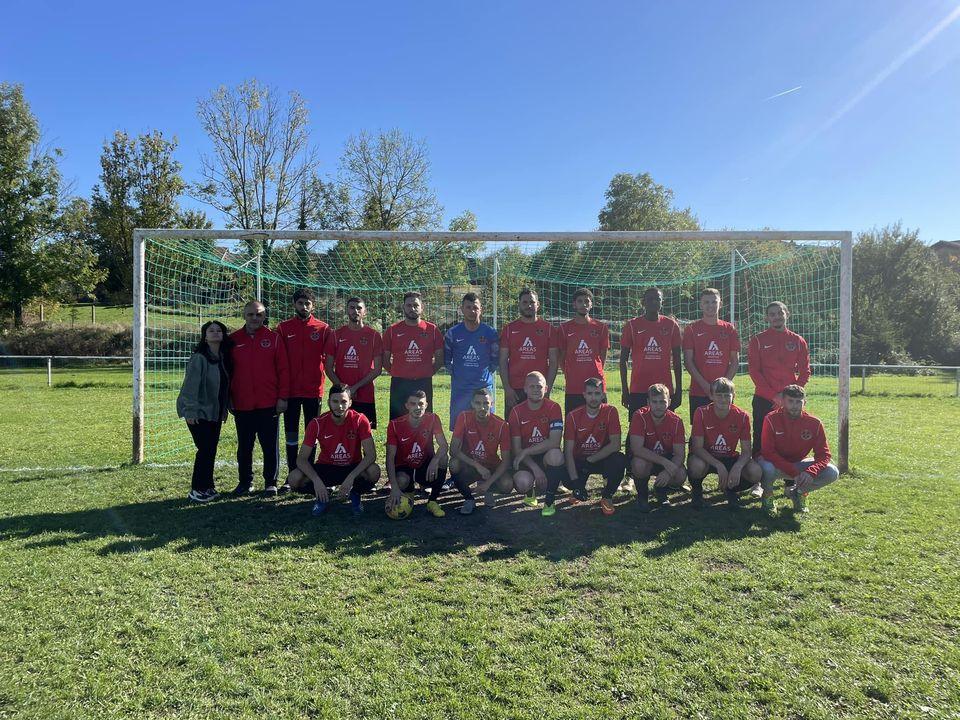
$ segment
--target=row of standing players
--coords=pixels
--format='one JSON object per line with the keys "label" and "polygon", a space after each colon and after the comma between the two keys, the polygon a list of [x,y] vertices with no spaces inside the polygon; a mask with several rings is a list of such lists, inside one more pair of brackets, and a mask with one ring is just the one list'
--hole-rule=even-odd
{"label": "row of standing players", "polygon": [[[214,498],[213,467],[220,430],[229,406],[237,425],[238,495],[253,491],[253,446],[258,440],[264,455],[265,491],[269,496],[312,481],[320,513],[327,498],[326,488],[337,484],[359,510],[361,490],[372,489],[380,475],[371,438],[360,438],[376,425],[373,380],[385,370],[390,373],[390,416],[420,427],[409,405],[422,395],[425,414],[432,404],[432,376],[445,364],[451,376],[450,425],[454,431],[448,458],[441,443],[421,472],[393,471],[391,457],[397,450],[388,427],[387,472],[392,491],[388,507],[397,502],[404,483],[434,482],[444,460],[466,499],[462,512],[472,510],[473,498],[466,478],[474,478],[484,492],[511,484],[535,505],[537,488],[548,492],[544,514],[553,514],[550,474],[572,488],[574,501],[580,496],[577,457],[589,464],[579,468],[605,475],[605,496],[612,495],[628,468],[641,489],[644,453],[627,446],[628,460],[621,451],[617,409],[606,404],[603,368],[609,346],[608,327],[590,316],[593,300],[590,290],[578,290],[573,297],[574,318],[555,328],[540,317],[537,293],[524,289],[519,296],[520,317],[498,333],[482,322],[480,298],[468,292],[461,305],[464,320],[442,336],[436,326],[422,319],[423,305],[419,293],[408,293],[403,299],[403,319],[380,334],[365,324],[365,304],[359,297],[347,300],[348,323],[335,331],[313,316],[313,296],[301,289],[293,297],[296,314],[272,331],[264,326],[265,306],[255,301],[244,307],[244,327],[228,336],[221,322],[206,323],[189,364],[177,406],[198,446],[190,498],[199,502]],[[654,287],[644,294],[644,315],[627,322],[621,334],[622,401],[633,421],[644,416],[655,428],[680,421],[673,412],[682,397],[681,349],[690,375],[691,454],[688,471],[672,443],[652,452],[666,463],[647,458],[658,471],[655,486],[664,490],[690,479],[695,505],[701,498],[703,476],[715,471],[732,504],[738,487],[750,488],[772,509],[772,482],[760,482],[769,475],[785,475],[796,507],[803,506],[806,492],[836,477],[820,422],[784,397],[784,387],[800,393],[810,374],[807,342],[787,328],[788,308],[773,302],[765,309],[770,328],[750,340],[749,367],[756,389],[753,402],[755,436],[750,437],[750,418],[733,404],[733,378],[739,364],[740,341],[734,325],[719,319],[720,292],[708,287],[700,297],[702,317],[681,332],[675,320],[660,314],[664,296]],[[559,450],[560,415],[555,448],[546,427],[539,430],[545,444],[532,453],[493,411],[493,376],[498,368],[503,379],[508,417],[553,406],[552,400],[528,397],[527,383],[539,376],[548,395],[559,368],[565,376],[567,429],[590,425],[605,433],[605,441],[588,432],[593,445],[573,454],[573,466]],[[470,421],[494,423],[503,452],[486,462],[464,442]],[[772,438],[796,435],[786,454],[762,453],[764,419],[773,410],[796,425],[792,432],[773,431]],[[277,488],[279,458],[277,439],[279,413],[284,416],[289,474],[287,482]],[[352,453],[343,442],[326,448],[321,426],[342,427],[350,419],[344,439],[355,442]],[[329,397],[330,412],[318,415],[326,375],[339,391]],[[671,408],[660,414],[648,392],[655,384]],[[431,486],[430,512],[442,514]],[[301,413],[306,429],[304,444],[299,442]],[[719,421],[728,430],[710,438]],[[613,507],[604,496],[600,508],[612,513]],[[569,413],[581,407],[579,425]],[[804,466],[806,454],[815,450],[815,458]],[[351,411],[334,408],[345,401]],[[726,422],[731,411],[737,422]]]}

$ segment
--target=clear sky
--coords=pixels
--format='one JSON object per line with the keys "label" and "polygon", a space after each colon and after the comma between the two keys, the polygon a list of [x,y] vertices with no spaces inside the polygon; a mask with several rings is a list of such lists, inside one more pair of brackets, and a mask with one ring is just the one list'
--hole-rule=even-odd
{"label": "clear sky", "polygon": [[801,3],[759,2],[363,2],[63,2],[7,0],[0,11],[0,80],[21,83],[48,139],[65,151],[61,169],[84,196],[97,181],[101,144],[119,128],[135,134],[157,128],[181,141],[177,154],[187,180],[197,179],[198,155],[209,148],[195,115],[196,100],[222,84],[233,85],[250,78],[304,95],[311,109],[312,136],[328,173],[333,173],[346,137],[359,131],[397,128],[427,141],[433,164],[432,182],[449,218],[467,208],[477,213],[480,230],[594,230],[606,187],[615,172],[648,172],[675,191],[677,204],[691,207],[706,228],[865,229],[901,220],[928,241],[960,238],[960,5],[957,0],[811,0]]}

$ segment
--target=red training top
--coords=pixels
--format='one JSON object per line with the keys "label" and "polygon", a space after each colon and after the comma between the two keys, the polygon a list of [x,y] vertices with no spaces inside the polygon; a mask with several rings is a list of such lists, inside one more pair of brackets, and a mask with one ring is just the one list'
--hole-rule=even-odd
{"label": "red training top", "polygon": [[348,409],[343,423],[339,425],[335,423],[331,413],[327,412],[312,420],[307,426],[303,444],[312,447],[317,447],[317,464],[348,466],[358,464],[362,458],[361,441],[372,437],[370,422],[365,416],[352,409]]}
{"label": "red training top", "polygon": [[606,324],[591,318],[588,323],[583,324],[570,320],[562,323],[558,331],[558,345],[563,358],[562,366],[565,380],[567,394],[578,395],[582,394],[584,381],[592,377],[601,378],[605,392],[606,388],[602,357],[610,347],[609,330]]}
{"label": "red training top", "polygon": [[312,316],[305,321],[295,316],[280,323],[276,329],[286,349],[290,371],[290,397],[305,398],[319,398],[323,396],[325,376],[323,370],[323,365],[327,343],[332,332],[328,324]]}
{"label": "red training top", "polygon": [[545,320],[539,319],[531,323],[518,319],[504,326],[500,338],[500,348],[508,348],[508,385],[515,390],[523,389],[526,377],[530,372],[539,371],[547,377],[549,350],[558,346],[557,329]]}
{"label": "red training top", "polygon": [[425,462],[429,462],[435,453],[434,446],[434,437],[442,437],[443,433],[441,422],[438,416],[433,413],[425,413],[416,428],[411,427],[409,414],[394,419],[389,422],[387,430],[387,445],[396,447],[395,465],[399,467],[418,468]]}
{"label": "red training top", "polygon": [[444,344],[443,337],[436,325],[422,320],[415,326],[407,325],[403,320],[387,328],[383,335],[383,351],[391,351],[391,376],[406,379],[419,379],[432,377],[434,373],[433,360],[436,350],[442,350]]}
{"label": "red training top", "polygon": [[798,419],[791,418],[784,408],[779,408],[766,415],[762,428],[761,447],[761,456],[787,475],[793,478],[799,471],[795,464],[806,458],[812,450],[815,462],[805,471],[814,477],[830,463],[831,456],[822,421],[804,411]]}
{"label": "red training top", "polygon": [[612,406],[608,404],[601,404],[597,416],[592,418],[588,415],[586,406],[581,406],[567,415],[565,424],[564,437],[565,443],[574,443],[574,457],[578,460],[583,460],[597,452],[609,443],[611,435],[621,435],[621,426],[618,411]]}
{"label": "red training top", "polygon": [[771,328],[764,331],[752,338],[748,346],[748,361],[749,373],[755,385],[755,394],[770,401],[787,385],[795,384],[805,386],[811,374],[808,345],[804,338],[790,330],[778,331]]}
{"label": "red training top", "polygon": [[230,387],[232,410],[245,411],[275,407],[277,400],[290,398],[290,377],[288,361],[285,347],[277,333],[263,326],[251,337],[243,327],[229,335],[234,344],[231,353],[233,368]]}
{"label": "red training top", "polygon": [[[362,379],[371,371],[374,358],[382,356],[383,348],[381,336],[377,331],[367,325],[356,331],[348,325],[344,325],[330,334],[326,348],[326,354],[333,357],[333,371],[341,382],[351,386]],[[375,402],[374,382],[370,382],[357,389],[353,397],[355,402],[371,403]]]}
{"label": "red training top", "polygon": [[660,315],[657,321],[650,321],[643,317],[634,318],[624,325],[621,335],[621,348],[630,351],[631,373],[629,393],[646,393],[652,384],[661,383],[668,387],[672,397],[674,393],[672,366],[672,349],[681,347],[681,335],[678,323],[672,318]]}
{"label": "red training top", "polygon": [[714,403],[698,408],[694,415],[691,437],[704,437],[704,448],[713,456],[719,458],[737,457],[741,454],[737,451],[738,444],[751,440],[751,422],[747,413],[735,405],[731,406],[729,413],[722,420],[716,416]]}
{"label": "red training top", "polygon": [[506,421],[491,413],[485,422],[479,423],[473,410],[468,410],[461,413],[456,419],[453,434],[453,438],[459,438],[461,442],[461,448],[464,453],[490,470],[494,470],[508,454],[510,449],[510,433]]}
{"label": "red training top", "polygon": [[548,439],[551,430],[560,430],[563,426],[563,415],[560,405],[548,398],[544,398],[540,408],[535,411],[530,408],[529,400],[515,406],[512,410],[509,417],[510,436],[520,438],[522,449],[538,444]]}
{"label": "red training top", "polygon": [[[721,320],[715,325],[709,325],[701,319],[687,326],[683,333],[682,344],[683,350],[692,350],[694,365],[703,377],[710,383],[726,374],[732,353],[740,351],[740,343],[737,331],[731,323]],[[709,394],[702,389],[691,377],[689,395],[705,397]]]}
{"label": "red training top", "polygon": [[684,445],[686,439],[683,421],[678,415],[668,409],[664,417],[658,426],[655,422],[650,407],[644,407],[635,412],[630,423],[629,436],[643,437],[645,448],[661,456],[672,455],[676,444]]}

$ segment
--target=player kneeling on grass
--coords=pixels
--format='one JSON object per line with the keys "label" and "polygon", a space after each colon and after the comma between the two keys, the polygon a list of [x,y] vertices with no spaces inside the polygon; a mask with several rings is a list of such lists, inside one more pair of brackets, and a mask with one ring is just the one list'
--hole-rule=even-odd
{"label": "player kneeling on grass", "polygon": [[[623,479],[625,470],[625,456],[621,450],[621,427],[617,408],[603,402],[603,384],[600,378],[588,378],[583,385],[584,405],[567,414],[564,433],[564,454],[574,503],[586,500],[586,484],[591,474],[600,474],[604,477],[605,485],[600,503],[601,510],[606,516],[615,513],[612,498]],[[552,486],[547,493],[547,504],[552,503],[552,495],[557,489]]]}
{"label": "player kneeling on grass", "polygon": [[[416,484],[430,488],[430,494],[426,509],[435,517],[443,517],[445,513],[437,502],[447,473],[447,458],[448,448],[439,417],[435,414],[426,412],[427,398],[425,391],[418,390],[410,394],[406,402],[407,414],[390,421],[387,430],[386,466],[391,492],[386,504],[388,511],[397,505],[405,493],[414,504]],[[436,439],[437,451],[433,448]]]}
{"label": "player kneeling on grass", "polygon": [[666,385],[658,383],[650,386],[647,393],[648,406],[635,411],[630,423],[629,438],[632,457],[631,466],[633,478],[637,487],[639,507],[642,512],[648,512],[649,478],[655,475],[654,488],[658,501],[663,505],[669,505],[669,491],[683,488],[687,473],[684,465],[686,450],[685,430],[682,419],[668,408],[670,401],[670,392]]}
{"label": "player kneeling on grass", "polygon": [[696,409],[693,422],[688,476],[693,487],[693,507],[702,507],[703,481],[707,474],[717,473],[719,489],[726,492],[728,506],[733,510],[739,503],[738,493],[751,489],[752,485],[759,484],[761,476],[760,466],[752,460],[750,419],[747,413],[733,404],[735,389],[732,381],[723,377],[713,381],[711,385],[711,404]]}
{"label": "player kneeling on grass", "polygon": [[[764,495],[763,506],[769,512],[773,511],[772,492],[775,479],[781,477],[793,480],[793,485],[785,488],[785,494],[793,500],[794,510],[806,513],[806,495],[835,481],[839,475],[838,468],[831,462],[831,456],[822,421],[804,411],[805,392],[802,386],[793,383],[782,390],[783,405],[765,416],[762,431],[762,451],[758,462],[762,470],[762,483]],[[813,460],[805,459],[812,452]]]}
{"label": "player kneeling on grass", "polygon": [[493,490],[508,493],[514,484],[508,472],[510,461],[509,428],[504,420],[490,412],[492,400],[488,388],[481,388],[474,391],[471,402],[472,410],[462,412],[456,419],[451,442],[450,471],[455,484],[465,499],[459,513],[466,515],[471,514],[475,507],[475,499],[470,486],[476,482],[478,491],[483,493],[486,506],[491,509],[494,504]]}
{"label": "player kneeling on grass", "polygon": [[[509,419],[512,448],[513,484],[518,493],[524,496],[523,503],[534,508],[537,504],[537,491],[546,491],[550,483],[549,478],[554,477],[556,487],[565,477],[563,454],[560,449],[563,423],[560,405],[546,397],[547,382],[545,376],[537,370],[526,375],[523,389],[527,399],[513,407]],[[555,512],[552,501],[544,511],[544,515],[551,515]]]}
{"label": "player kneeling on grass", "polygon": [[[297,469],[291,471],[287,479],[291,489],[314,494],[316,498],[312,511],[315,516],[326,511],[330,499],[329,488],[339,486],[338,497],[349,496],[353,514],[358,515],[363,512],[361,494],[372,490],[380,477],[381,469],[376,463],[376,449],[368,419],[350,408],[351,400],[349,391],[343,385],[335,384],[330,387],[328,398],[329,411],[312,420],[307,427],[303,443],[297,456]],[[316,448],[316,462],[310,461]]]}

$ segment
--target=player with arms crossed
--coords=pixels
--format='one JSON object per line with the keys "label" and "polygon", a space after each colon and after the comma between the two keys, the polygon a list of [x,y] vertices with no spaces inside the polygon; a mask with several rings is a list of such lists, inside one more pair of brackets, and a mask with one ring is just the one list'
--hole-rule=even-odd
{"label": "player with arms crossed", "polygon": [[450,470],[457,488],[465,499],[460,511],[464,516],[474,512],[476,502],[470,486],[477,482],[477,490],[483,493],[486,507],[492,508],[495,502],[493,492],[494,488],[504,493],[510,492],[514,484],[508,472],[510,461],[510,432],[506,421],[490,412],[492,402],[489,389],[481,388],[474,391],[471,410],[461,413],[456,420],[452,435],[450,456]]}
{"label": "player with arms crossed", "polygon": [[413,391],[422,390],[427,394],[428,411],[432,412],[433,376],[443,365],[443,337],[436,325],[422,319],[423,306],[421,293],[413,291],[405,294],[403,298],[403,311],[404,319],[387,328],[383,335],[383,368],[391,373],[390,394],[390,420],[406,414],[405,401]]}
{"label": "player with arms crossed", "polygon": [[407,494],[412,506],[414,502],[416,485],[429,487],[430,495],[425,509],[435,517],[444,517],[445,513],[437,501],[447,473],[448,446],[439,417],[435,413],[427,413],[427,400],[425,391],[418,390],[411,393],[406,402],[407,414],[389,422],[387,432],[386,465],[391,491],[387,504],[388,509],[396,506],[403,494]]}
{"label": "player with arms crossed", "polygon": [[[329,488],[339,486],[338,497],[348,496],[354,515],[363,513],[361,494],[373,489],[381,474],[381,468],[376,463],[376,450],[368,418],[351,409],[350,392],[338,384],[331,384],[328,396],[329,411],[315,418],[308,424],[303,443],[298,454],[297,468],[289,474],[288,481],[292,489],[314,494],[316,499],[312,509],[313,515],[318,516],[326,511],[330,499]],[[311,462],[311,456],[316,450],[316,462]]]}
{"label": "player with arms crossed", "polygon": [[[644,315],[632,319],[625,324],[621,333],[621,353],[619,362],[622,391],[622,405],[628,409],[628,417],[633,418],[636,411],[647,405],[647,389],[657,383],[666,386],[671,398],[669,410],[679,407],[682,391],[681,336],[679,325],[675,320],[660,314],[663,303],[663,292],[657,288],[649,288],[644,292],[643,301]],[[629,385],[627,378],[628,362],[631,366]],[[671,367],[674,376],[671,380]]]}
{"label": "player with arms crossed", "polygon": [[786,328],[789,312],[785,303],[774,301],[767,306],[765,315],[770,327],[752,338],[748,346],[748,369],[755,386],[752,404],[754,436],[754,456],[762,454],[762,438],[763,420],[769,412],[782,405],[782,389],[789,385],[805,386],[811,375],[808,345],[804,338]]}
{"label": "player with arms crossed", "polygon": [[760,484],[761,472],[759,465],[751,459],[752,453],[750,427],[750,419],[746,412],[734,405],[735,389],[733,381],[723,377],[714,381],[711,387],[711,404],[699,407],[694,416],[688,474],[693,490],[693,507],[702,507],[703,481],[707,474],[717,473],[719,490],[725,491],[729,509],[735,509],[739,503],[738,493],[750,489],[751,485]]}
{"label": "player with arms crossed", "polygon": [[372,430],[377,427],[374,380],[382,374],[383,351],[381,335],[365,323],[367,310],[364,299],[357,297],[347,299],[346,310],[348,322],[331,333],[326,352],[325,369],[332,382],[348,388],[352,399],[352,408],[368,418]]}
{"label": "player with arms crossed", "polygon": [[[763,450],[758,462],[762,470],[762,483],[764,491],[764,508],[769,512],[773,512],[772,492],[775,479],[781,477],[792,480],[794,484],[785,488],[785,494],[792,498],[794,510],[807,513],[806,495],[835,481],[839,475],[838,469],[831,461],[831,456],[822,421],[804,411],[805,399],[805,389],[796,383],[785,387],[782,391],[782,406],[765,416],[762,432],[763,436]],[[813,460],[805,459],[812,453]]]}
{"label": "player with arms crossed", "polygon": [[[564,432],[564,451],[570,486],[573,490],[573,503],[586,500],[586,484],[591,474],[599,474],[604,477],[605,485],[599,506],[604,515],[612,515],[615,511],[612,498],[623,479],[625,470],[625,457],[621,450],[621,427],[618,413],[615,407],[603,402],[603,384],[601,379],[595,377],[584,380],[583,387],[584,404],[569,413],[566,418]],[[552,504],[556,488],[550,487],[547,494],[547,504]]]}
{"label": "player with arms crossed", "polygon": [[525,287],[518,295],[520,318],[507,324],[501,332],[499,350],[499,371],[504,390],[505,406],[505,416],[509,417],[512,407],[526,400],[524,388],[528,374],[535,371],[546,377],[546,395],[550,394],[558,369],[559,350],[557,346],[557,329],[545,320],[538,318],[539,302],[537,292]]}
{"label": "player with arms crossed", "polygon": [[669,505],[669,491],[683,488],[687,473],[684,464],[686,452],[686,436],[682,419],[668,408],[670,401],[669,387],[662,384],[655,384],[648,387],[648,406],[641,408],[632,416],[628,436],[632,457],[632,474],[637,487],[639,507],[642,512],[649,511],[649,477],[655,476],[654,487],[658,502],[662,505]]}
{"label": "player with arms crossed", "polygon": [[561,324],[558,333],[560,354],[566,389],[564,411],[568,414],[585,403],[584,396],[579,390],[584,387],[584,382],[590,378],[598,378],[602,384],[602,392],[606,390],[604,367],[607,352],[610,346],[608,325],[589,317],[593,304],[593,294],[589,289],[581,288],[574,292],[572,303],[575,317]]}
{"label": "player with arms crossed", "polygon": [[700,303],[702,318],[687,326],[683,332],[682,343],[685,365],[691,376],[689,398],[691,423],[697,409],[710,403],[711,382],[722,377],[732,380],[738,369],[740,346],[738,333],[732,324],[718,318],[721,302],[719,290],[707,288],[701,292]]}
{"label": "player with arms crossed", "polygon": [[[524,386],[526,400],[513,408],[509,420],[512,448],[513,483],[517,492],[524,496],[523,503],[534,508],[537,504],[537,490],[545,491],[553,481],[557,487],[565,477],[563,453],[560,449],[563,424],[562,411],[559,404],[545,397],[547,382],[542,373],[535,371],[528,374]],[[552,501],[542,513],[548,516],[555,513]]]}
{"label": "player with arms crossed", "polygon": [[[444,350],[445,363],[451,378],[450,427],[452,427],[460,413],[471,409],[473,391],[480,388],[488,388],[492,399],[494,394],[494,373],[497,368],[499,353],[499,340],[495,329],[480,321],[482,310],[481,302],[475,293],[469,292],[462,297],[461,310],[463,321],[450,328],[445,335]],[[490,411],[495,411],[495,402]]]}

